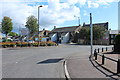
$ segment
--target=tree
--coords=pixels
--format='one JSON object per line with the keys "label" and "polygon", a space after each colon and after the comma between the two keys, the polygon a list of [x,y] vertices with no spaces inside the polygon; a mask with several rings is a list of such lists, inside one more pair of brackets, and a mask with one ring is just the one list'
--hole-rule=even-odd
{"label": "tree", "polygon": [[[94,25],[93,28],[93,40],[97,40],[102,38],[103,37],[104,37],[105,32],[106,32],[104,27],[102,26]],[[84,39],[85,43],[89,43],[90,39],[90,27],[82,27],[82,28],[79,33],[80,39]]]}
{"label": "tree", "polygon": [[79,35],[80,39],[84,39],[84,40],[85,45],[90,39],[90,28],[88,27],[82,27],[79,33]]}
{"label": "tree", "polygon": [[120,53],[120,34],[118,34],[117,36],[116,34],[115,41],[114,48],[114,52],[116,52]]}
{"label": "tree", "polygon": [[106,32],[104,27],[103,26],[99,26],[95,25],[93,27],[93,40],[97,40],[102,38],[103,37],[104,37],[105,32]]}
{"label": "tree", "polygon": [[26,28],[28,28],[30,36],[32,37],[37,31],[38,33],[38,29],[37,18],[34,17],[36,16],[31,15],[33,16],[29,16],[27,19],[26,26],[25,24]]}
{"label": "tree", "polygon": [[7,38],[8,33],[10,33],[12,31],[13,27],[12,28],[13,23],[12,25],[12,19],[8,18],[10,17],[5,16],[2,20],[2,33],[5,34],[6,34],[6,40]]}
{"label": "tree", "polygon": [[18,36],[18,34],[14,32],[11,32],[7,35],[12,36]]}

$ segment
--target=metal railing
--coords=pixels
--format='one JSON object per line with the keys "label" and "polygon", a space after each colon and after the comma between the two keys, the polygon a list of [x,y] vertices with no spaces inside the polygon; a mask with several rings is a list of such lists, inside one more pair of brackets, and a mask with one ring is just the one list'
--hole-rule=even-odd
{"label": "metal railing", "polygon": [[[105,63],[105,59],[107,59],[117,63],[117,74],[119,74],[120,72],[120,59],[116,60],[105,56],[104,53],[104,51],[107,51],[105,53],[109,53],[107,52],[108,50],[107,46],[106,48],[102,48],[102,49],[99,48],[94,50],[94,56],[96,61],[99,55],[100,56],[102,57],[102,65],[106,64]],[[103,54],[100,54],[100,49],[101,51]],[[111,49],[113,50],[115,48],[112,47]]]}

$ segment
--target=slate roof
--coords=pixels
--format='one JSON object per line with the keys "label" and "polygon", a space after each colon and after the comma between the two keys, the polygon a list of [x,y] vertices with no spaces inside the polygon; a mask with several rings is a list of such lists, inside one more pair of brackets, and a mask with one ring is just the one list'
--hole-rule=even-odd
{"label": "slate roof", "polygon": [[[102,26],[106,28],[108,31],[108,22],[104,23],[97,23],[93,24],[93,26],[96,25]],[[82,26],[84,27],[90,27],[90,24],[86,24],[84,25]]]}
{"label": "slate roof", "polygon": [[51,31],[51,33],[62,32],[72,32],[76,30],[76,29],[80,27],[78,26],[74,26],[72,27],[66,27],[56,28]]}

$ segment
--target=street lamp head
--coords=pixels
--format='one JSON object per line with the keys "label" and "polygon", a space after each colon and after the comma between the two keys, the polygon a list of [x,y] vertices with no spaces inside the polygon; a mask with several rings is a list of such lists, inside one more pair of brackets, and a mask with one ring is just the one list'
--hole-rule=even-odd
{"label": "street lamp head", "polygon": [[41,5],[39,6],[37,7],[44,7]]}

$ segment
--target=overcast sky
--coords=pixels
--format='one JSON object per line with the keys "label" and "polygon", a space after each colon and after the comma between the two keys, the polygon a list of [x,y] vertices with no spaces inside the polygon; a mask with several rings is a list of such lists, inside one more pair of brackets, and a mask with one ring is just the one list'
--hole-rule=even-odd
{"label": "overcast sky", "polygon": [[[17,31],[18,27],[18,24],[20,27],[24,27],[25,24],[28,16],[33,15],[37,18],[38,8],[39,5],[43,5],[44,6],[40,8],[40,29],[41,31],[44,27],[45,28],[50,30],[53,29],[53,26],[61,27],[74,26],[78,25],[78,17],[80,17],[80,22],[82,26],[83,22],[88,23],[89,23],[89,13],[92,13],[93,19],[93,23],[98,23],[109,22],[109,28],[114,29],[112,30],[118,29],[118,5],[117,1],[119,0],[6,0],[2,1],[2,0],[0,2],[0,22],[1,22],[4,16],[7,16],[11,18],[14,25],[13,24],[14,30],[12,31]],[[78,16],[76,17],[73,16]]]}

